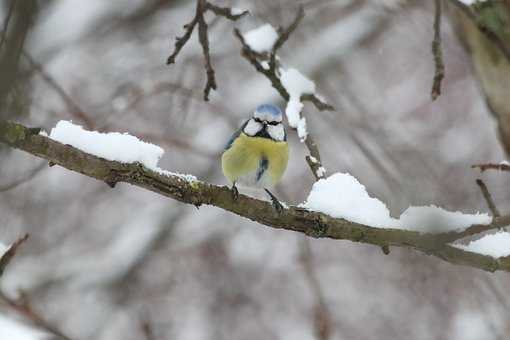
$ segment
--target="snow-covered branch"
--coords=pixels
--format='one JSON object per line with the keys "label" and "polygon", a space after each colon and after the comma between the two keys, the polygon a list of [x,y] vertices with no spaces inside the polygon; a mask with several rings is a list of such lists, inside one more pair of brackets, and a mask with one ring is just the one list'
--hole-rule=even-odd
{"label": "snow-covered branch", "polygon": [[[324,180],[318,183],[303,206],[289,206],[280,214],[276,213],[270,203],[242,195],[235,201],[229,188],[200,181],[191,176],[185,176],[158,169],[151,159],[141,160],[153,169],[137,161],[128,163],[102,158],[73,146],[64,144],[40,133],[38,129],[31,129],[19,124],[7,121],[0,121],[0,142],[47,160],[49,162],[104,182],[113,187],[118,182],[128,183],[197,207],[203,204],[214,206],[273,228],[282,229],[303,233],[311,237],[339,239],[375,245],[386,249],[393,246],[411,248],[440,258],[450,263],[465,265],[491,271],[501,270],[510,271],[510,256],[495,257],[473,252],[469,244],[464,250],[449,243],[466,236],[507,225],[510,221],[510,216],[499,217],[487,224],[469,225],[461,229],[438,225],[434,230],[451,230],[433,233],[408,229],[406,223],[412,224],[423,213],[406,212],[398,219],[392,219],[389,228],[364,224],[333,216],[338,210],[328,214],[312,210],[311,202],[317,202],[312,195],[321,190]],[[384,213],[381,202],[363,193],[356,195],[354,190],[363,190],[358,186],[351,192],[345,191],[346,199],[364,200],[374,204],[374,210]],[[477,215],[463,215],[455,219],[457,224],[459,220],[475,221],[488,219]],[[437,224],[443,223],[446,213],[436,210]],[[497,241],[501,239],[505,241],[508,237],[499,237]],[[345,180],[348,176],[339,176]],[[491,243],[490,239],[483,244]],[[64,141],[65,137],[58,137]],[[109,157],[107,153],[102,156]]]}

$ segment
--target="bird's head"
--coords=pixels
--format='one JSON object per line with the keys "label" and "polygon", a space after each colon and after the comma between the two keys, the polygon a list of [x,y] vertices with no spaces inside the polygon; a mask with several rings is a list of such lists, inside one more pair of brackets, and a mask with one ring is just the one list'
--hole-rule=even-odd
{"label": "bird's head", "polygon": [[256,137],[270,138],[275,141],[285,141],[286,139],[285,129],[282,123],[283,115],[281,111],[277,106],[270,104],[264,104],[257,107],[252,116],[245,126],[243,132],[249,136]]}

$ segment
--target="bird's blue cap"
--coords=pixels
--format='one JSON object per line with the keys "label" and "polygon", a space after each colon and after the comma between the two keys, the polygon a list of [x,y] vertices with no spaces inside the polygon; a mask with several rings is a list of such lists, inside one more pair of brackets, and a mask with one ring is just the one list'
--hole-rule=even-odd
{"label": "bird's blue cap", "polygon": [[276,106],[271,104],[262,104],[257,107],[254,113],[254,117],[264,120],[269,121],[276,121],[280,122],[282,119],[282,112],[279,107]]}

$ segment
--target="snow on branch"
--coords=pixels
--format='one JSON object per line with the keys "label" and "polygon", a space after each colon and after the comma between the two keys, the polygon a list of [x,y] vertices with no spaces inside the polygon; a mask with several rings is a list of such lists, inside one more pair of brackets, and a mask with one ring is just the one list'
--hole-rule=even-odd
{"label": "snow on branch", "polygon": [[451,212],[435,206],[410,207],[402,213],[399,219],[391,217],[386,204],[374,197],[370,197],[365,188],[359,181],[350,174],[342,173],[336,173],[315,183],[305,203],[299,206],[312,210],[322,212],[336,218],[343,218],[350,221],[378,228],[389,228],[411,230],[426,233],[443,233],[453,231],[462,231],[473,225],[489,225],[493,219],[487,214],[466,214],[459,212]]}
{"label": "snow on branch", "polygon": [[241,55],[251,63],[258,72],[264,75],[287,103],[286,113],[290,126],[297,131],[300,140],[306,144],[310,154],[306,156],[306,160],[316,179],[324,178],[326,171],[321,162],[320,152],[313,138],[307,130],[305,119],[302,115],[303,101],[310,101],[319,111],[335,109],[315,93],[315,84],[296,69],[292,68],[286,69],[280,66],[276,52],[284,45],[305,15],[304,10],[301,5],[295,18],[287,28],[279,28],[276,39],[274,28],[268,24],[242,34],[238,29],[234,29],[234,33],[242,45]]}
{"label": "snow on branch", "polygon": [[[427,219],[435,229],[435,233],[411,230],[406,226],[402,215],[399,223],[392,221],[388,214],[386,222],[391,221],[389,227],[383,227],[383,220],[355,222],[351,215],[350,220],[311,210],[314,198],[323,182],[318,182],[304,207],[289,206],[285,208],[281,214],[276,213],[269,202],[252,198],[241,194],[238,198],[234,199],[228,187],[215,185],[165,171],[160,172],[150,169],[139,162],[125,163],[106,159],[83,151],[76,147],[59,142],[39,133],[41,129],[31,129],[15,123],[0,120],[0,142],[24,151],[60,166],[107,183],[125,182],[197,207],[203,204],[214,206],[270,227],[298,232],[314,237],[349,240],[379,246],[386,250],[390,246],[407,247],[442,259],[450,263],[470,266],[490,271],[502,270],[510,271],[510,258],[504,257],[497,258],[462,249],[449,243],[464,237],[510,224],[510,216],[495,218],[491,223],[466,226],[470,223],[483,223],[490,222],[486,215],[468,215],[457,213],[450,213],[434,208],[433,219]],[[348,175],[332,175],[332,179],[351,186],[351,190],[342,193],[336,192],[334,199],[343,196],[344,203],[348,203],[350,198],[359,205],[369,204],[365,200],[374,199],[370,204],[377,208],[380,214],[384,214],[385,204],[368,196],[364,187]],[[356,206],[346,206],[344,211],[360,209]],[[431,214],[423,211],[418,213],[412,212],[411,216]],[[338,191],[344,189],[334,185]],[[76,139],[81,140],[81,132]],[[323,210],[324,206],[319,206],[318,210]],[[71,138],[67,142],[75,143]],[[335,216],[333,211],[327,212]]]}
{"label": "snow on branch", "polygon": [[167,65],[174,64],[177,56],[190,38],[196,26],[198,25],[198,38],[199,42],[202,47],[205,62],[204,65],[206,71],[207,79],[206,85],[204,91],[204,100],[209,101],[209,94],[211,89],[216,90],[217,86],[214,69],[213,69],[210,58],[210,52],[208,34],[208,26],[205,20],[205,13],[208,11],[212,11],[215,15],[224,17],[229,20],[236,21],[250,12],[232,8],[217,6],[206,0],[197,0],[195,16],[192,20],[183,27],[185,31],[184,35],[180,37],[176,37],[175,48],[173,53],[167,58]]}

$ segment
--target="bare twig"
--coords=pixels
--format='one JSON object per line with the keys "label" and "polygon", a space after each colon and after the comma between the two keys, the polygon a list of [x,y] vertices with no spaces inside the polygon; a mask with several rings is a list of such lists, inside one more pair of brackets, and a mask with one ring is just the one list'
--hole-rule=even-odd
{"label": "bare twig", "polygon": [[478,15],[472,10],[471,6],[467,5],[459,0],[450,0],[450,2],[465,14],[473,23],[491,42],[495,44],[509,62],[510,60],[510,48],[505,42],[498,34],[491,30],[491,28],[486,25],[480,20],[478,19]]}
{"label": "bare twig", "polygon": [[441,27],[442,5],[442,0],[435,0],[435,6],[434,31],[434,38],[432,42],[432,52],[434,59],[435,67],[435,71],[431,93],[432,100],[435,100],[441,93],[441,83],[444,76],[444,69],[445,69],[443,61],[441,43]]}
{"label": "bare twig", "polygon": [[156,338],[154,335],[152,328],[149,322],[147,321],[143,321],[141,324],[142,331],[146,340],[155,340]]}
{"label": "bare twig", "polygon": [[234,13],[231,8],[217,6],[212,4],[206,0],[197,0],[195,16],[188,24],[184,25],[185,32],[183,36],[176,38],[175,47],[174,52],[167,58],[167,64],[174,64],[177,56],[181,50],[190,38],[196,26],[198,25],[198,39],[203,51],[204,59],[204,67],[206,71],[207,79],[204,91],[204,100],[208,102],[211,89],[216,90],[217,86],[214,69],[211,63],[208,33],[208,26],[205,20],[205,13],[209,10],[216,14],[217,16],[221,16],[233,21],[235,21],[249,13],[248,11],[244,11],[238,14]]}
{"label": "bare twig", "polygon": [[12,16],[13,11],[16,4],[16,0],[13,0],[10,7],[6,17],[4,21],[4,27],[3,25],[2,35],[0,41],[0,49],[1,49],[5,41],[9,24],[10,20]]}
{"label": "bare twig", "polygon": [[274,74],[276,67],[276,54],[277,52],[289,38],[290,36],[295,30],[303,18],[304,18],[305,14],[303,6],[300,6],[297,14],[295,18],[292,22],[287,29],[279,28],[279,36],[274,45],[270,54],[270,59],[269,64],[270,68],[270,72]]}
{"label": "bare twig", "polygon": [[19,246],[27,240],[29,235],[25,233],[25,235],[17,240],[13,243],[12,243],[8,249],[0,258],[0,278],[5,270],[5,269],[12,259],[16,253],[17,250]]}
{"label": "bare twig", "polygon": [[[267,78],[285,101],[289,101],[290,96],[280,79],[277,69],[280,67],[277,64],[276,53],[289,38],[303,18],[305,14],[301,5],[292,23],[285,29],[279,28],[279,36],[269,55],[269,61],[267,61],[267,55],[261,54],[255,51],[245,42],[244,37],[238,29],[234,29],[234,35],[238,38],[242,45],[241,55],[253,65],[256,70]],[[306,157],[306,161],[310,168],[316,180],[323,178],[325,175],[325,170],[322,164],[319,149],[314,140],[313,136],[309,133],[306,138],[305,142],[310,154]],[[319,111],[328,110],[334,110],[334,107],[322,100],[314,94],[307,94],[299,98],[303,101],[310,101]],[[263,62],[269,62],[269,67],[264,67]]]}
{"label": "bare twig", "polygon": [[486,163],[482,164],[476,164],[471,166],[471,168],[476,168],[483,172],[487,170],[489,170],[510,171],[510,164],[504,163]]}
{"label": "bare twig", "polygon": [[311,250],[310,241],[308,238],[303,238],[300,243],[301,253],[300,259],[305,276],[312,290],[312,292],[315,298],[314,315],[314,330],[318,340],[326,340],[330,339],[333,329],[332,325],[331,314],[327,306],[325,297],[314,266],[313,259],[313,255]]}
{"label": "bare twig", "polygon": [[481,179],[477,179],[476,182],[480,189],[486,201],[488,206],[492,213],[493,217],[497,217],[496,218],[501,216],[500,213],[497,208],[487,187],[484,182]]}
{"label": "bare twig", "polygon": [[204,66],[206,70],[207,78],[206,85],[204,91],[204,100],[208,101],[209,94],[211,89],[217,90],[217,86],[215,76],[215,72],[211,64],[210,55],[208,35],[208,27],[204,17],[205,12],[207,9],[205,0],[198,0],[197,3],[198,34],[200,44],[202,47],[204,58]]}
{"label": "bare twig", "polygon": [[71,338],[65,334],[56,327],[39,315],[32,307],[29,302],[27,298],[23,296],[19,301],[12,299],[7,296],[2,292],[0,292],[0,299],[4,301],[8,306],[20,314],[31,322],[35,326],[57,337],[62,340],[71,340]]}

